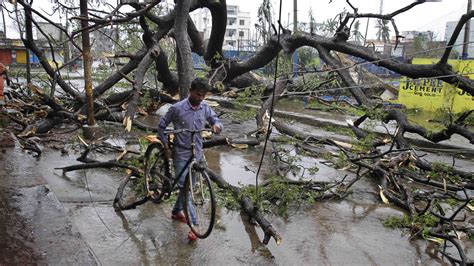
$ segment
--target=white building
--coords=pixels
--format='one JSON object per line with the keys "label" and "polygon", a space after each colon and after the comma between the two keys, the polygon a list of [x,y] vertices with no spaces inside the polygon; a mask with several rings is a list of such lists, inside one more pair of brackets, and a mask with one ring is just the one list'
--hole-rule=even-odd
{"label": "white building", "polygon": [[[461,57],[463,48],[464,36],[465,28],[463,27],[457,39],[456,40],[454,48],[453,46],[453,51],[457,51]],[[445,39],[446,43],[448,43],[458,22],[459,21],[451,21],[446,23]],[[469,42],[473,42],[474,40],[474,20],[470,19],[470,25]],[[474,56],[474,43],[469,43],[468,46],[468,58],[473,58]]]}
{"label": "white building", "polygon": [[[240,10],[239,6],[235,5],[227,5],[227,24],[223,47],[224,50],[229,50],[244,51],[249,50],[251,42],[251,17],[250,12],[244,12]],[[204,8],[195,11],[191,13],[191,17],[195,23],[196,27],[202,34],[205,41],[208,41],[210,37],[212,26],[212,17],[210,11]]]}

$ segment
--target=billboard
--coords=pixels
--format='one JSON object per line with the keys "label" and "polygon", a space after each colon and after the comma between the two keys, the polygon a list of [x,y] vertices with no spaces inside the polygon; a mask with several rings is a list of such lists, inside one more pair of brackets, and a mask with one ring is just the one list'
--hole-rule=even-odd
{"label": "billboard", "polygon": [[[433,78],[412,79],[405,77],[401,77],[400,82],[398,102],[404,105],[408,108],[416,108],[428,111],[449,110],[454,113],[458,113],[467,110],[474,109],[474,96],[467,93],[458,88],[454,85],[449,84]],[[449,60],[448,63],[452,66],[454,71],[471,79],[474,79],[474,60]],[[438,62],[438,59],[430,58],[414,58],[412,64],[434,64]]]}

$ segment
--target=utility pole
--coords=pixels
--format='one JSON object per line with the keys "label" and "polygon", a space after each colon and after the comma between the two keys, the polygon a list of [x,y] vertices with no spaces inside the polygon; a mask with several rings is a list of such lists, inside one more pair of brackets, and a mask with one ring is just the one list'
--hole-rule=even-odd
{"label": "utility pole", "polygon": [[[64,42],[64,47],[63,45],[64,53],[64,62],[69,62],[70,58],[71,58],[69,46],[69,42]],[[68,12],[65,12],[66,17],[65,28],[67,33],[69,33],[69,25]],[[71,65],[68,65],[67,68],[68,72],[71,71]],[[68,36],[64,36],[64,39],[62,38],[61,37],[61,41],[65,40],[67,37]],[[65,33],[61,33],[61,36],[65,35],[63,34]]]}
{"label": "utility pole", "polygon": [[364,36],[364,39],[363,46],[365,46],[367,42],[367,35],[369,26],[370,18],[371,17],[367,17],[367,21],[366,28]]}
{"label": "utility pole", "polygon": [[3,23],[4,39],[6,45],[6,27],[5,18],[3,5],[0,5],[2,16]]}
{"label": "utility pole", "polygon": [[90,129],[95,126],[94,109],[93,95],[92,88],[92,77],[91,73],[92,63],[90,41],[88,26],[89,26],[88,19],[88,5],[87,0],[80,0],[80,13],[82,18],[81,21],[81,26],[82,34],[81,32],[82,42],[82,50],[84,73],[84,77],[86,97],[87,115],[87,127],[84,127],[84,134],[87,139],[94,139],[94,130]]}
{"label": "utility pole", "polygon": [[[115,42],[114,46],[115,48],[114,55],[118,53],[119,51],[118,42],[119,44],[119,23],[116,24],[115,35]],[[120,2],[120,0],[117,0],[117,6],[119,6]]]}
{"label": "utility pole", "polygon": [[[293,34],[296,34],[297,30],[298,32],[297,24],[298,26],[297,11],[297,0],[293,0],[294,8],[294,15],[293,30]],[[295,77],[297,76],[298,68],[298,54],[297,50],[295,50],[293,56],[293,64],[292,62],[293,70],[293,77]]]}
{"label": "utility pole", "polygon": [[[31,82],[31,68],[30,55],[30,51],[29,49],[25,47],[26,49],[26,74],[27,84],[30,84]],[[24,10],[25,14],[25,18],[31,23],[32,14],[30,9],[25,8]],[[29,27],[26,27],[28,32],[26,32],[27,36],[33,36],[31,24],[30,25]],[[15,12],[17,12],[17,6],[16,1],[14,2],[15,8]]]}
{"label": "utility pole", "polygon": [[[466,60],[468,59],[469,51],[470,33],[470,20],[468,20],[465,25],[464,40],[462,54],[462,60]],[[467,9],[467,13],[471,12],[472,2],[471,0],[468,0]]]}

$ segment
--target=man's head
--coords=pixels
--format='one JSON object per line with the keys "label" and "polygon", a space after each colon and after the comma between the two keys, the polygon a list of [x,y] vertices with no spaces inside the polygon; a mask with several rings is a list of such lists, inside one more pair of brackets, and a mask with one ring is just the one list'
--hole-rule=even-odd
{"label": "man's head", "polygon": [[204,99],[208,91],[212,90],[211,89],[210,85],[207,84],[206,80],[205,80],[201,78],[197,78],[193,80],[191,84],[191,88],[189,90],[189,100],[192,106],[198,106]]}

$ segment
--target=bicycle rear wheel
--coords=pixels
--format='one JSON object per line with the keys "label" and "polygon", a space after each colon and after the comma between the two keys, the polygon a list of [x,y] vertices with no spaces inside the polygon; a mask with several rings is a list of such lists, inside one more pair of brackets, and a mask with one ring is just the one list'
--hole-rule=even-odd
{"label": "bicycle rear wheel", "polygon": [[204,170],[199,169],[197,170],[193,170],[194,178],[194,183],[192,180],[191,175],[187,175],[184,188],[185,190],[184,197],[185,203],[183,207],[187,222],[192,232],[194,232],[197,237],[202,239],[208,237],[213,228],[215,220],[216,205],[215,198],[207,172]]}
{"label": "bicycle rear wheel", "polygon": [[145,185],[145,191],[148,197],[150,198],[156,203],[160,202],[164,195],[170,191],[171,185],[170,179],[167,177],[170,175],[169,168],[169,163],[165,156],[164,147],[159,143],[154,143],[149,145],[146,151],[145,156]]}

